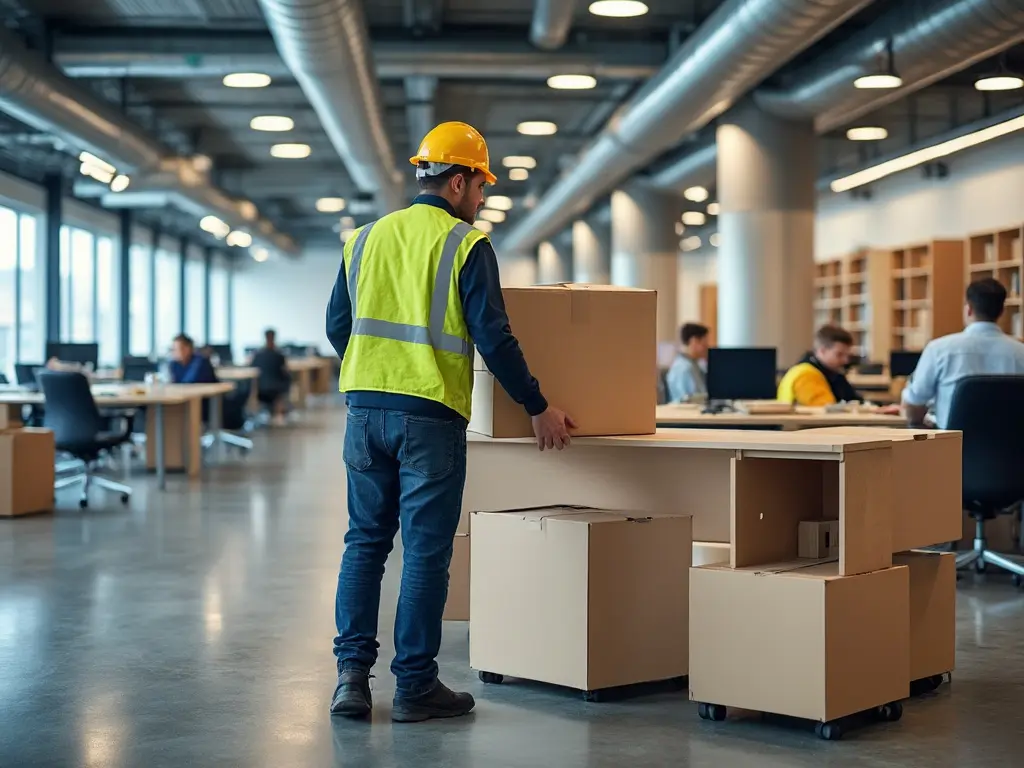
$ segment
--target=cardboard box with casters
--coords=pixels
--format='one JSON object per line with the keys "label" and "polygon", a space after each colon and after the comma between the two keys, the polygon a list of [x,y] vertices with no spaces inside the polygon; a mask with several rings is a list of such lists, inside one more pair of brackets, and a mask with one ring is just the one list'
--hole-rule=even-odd
{"label": "cardboard box with casters", "polygon": [[688,602],[688,574],[691,555],[691,518],[682,516],[563,507],[551,507],[527,510],[473,513],[472,527],[470,618],[470,665],[479,672],[523,678],[588,691],[682,677],[687,674]]}
{"label": "cardboard box with casters", "polygon": [[[657,293],[650,291],[595,285],[561,285],[540,287],[504,289],[503,293],[513,333],[518,339],[532,374],[538,379],[547,401],[571,414],[579,426],[576,435],[618,435],[654,433],[656,427],[655,414],[657,393],[656,346]],[[476,353],[474,364],[475,374],[471,431],[498,438],[533,437],[531,422],[524,409],[509,398]]]}
{"label": "cardboard box with casters", "polygon": [[53,510],[54,502],[55,454],[54,433],[48,429],[24,428],[0,432],[0,517],[10,517]]}
{"label": "cardboard box with casters", "polygon": [[910,680],[915,681],[941,676],[955,668],[956,621],[955,617],[956,583],[955,554],[934,552],[908,552],[894,555],[893,564],[908,566],[910,585]]}

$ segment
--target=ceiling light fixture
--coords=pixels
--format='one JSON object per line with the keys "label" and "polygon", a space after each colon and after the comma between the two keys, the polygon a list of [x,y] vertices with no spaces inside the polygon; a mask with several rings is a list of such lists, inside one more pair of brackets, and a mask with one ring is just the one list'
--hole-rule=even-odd
{"label": "ceiling light fixture", "polygon": [[521,135],[536,136],[546,136],[555,134],[557,131],[557,126],[554,122],[546,121],[524,121],[517,124],[517,130]]}
{"label": "ceiling light fixture", "polygon": [[220,239],[225,238],[230,232],[230,226],[216,216],[208,215],[201,220],[199,225],[202,230],[211,234]]}
{"label": "ceiling light fixture", "polygon": [[517,168],[532,169],[536,168],[537,163],[534,157],[528,156],[505,156],[502,161],[503,166],[507,168]]}
{"label": "ceiling light fixture", "polygon": [[562,75],[555,75],[548,78],[547,84],[551,89],[566,90],[586,90],[596,88],[597,80],[593,76],[582,74],[564,74]]}
{"label": "ceiling light fixture", "polygon": [[280,143],[272,146],[270,152],[272,157],[284,159],[302,159],[308,157],[311,153],[311,149],[308,144],[296,143]]}
{"label": "ceiling light fixture", "polygon": [[854,141],[877,141],[886,139],[888,136],[888,132],[886,128],[877,126],[863,126],[849,129],[846,134],[847,139]]}
{"label": "ceiling light fixture", "polygon": [[695,202],[702,202],[708,199],[709,193],[705,187],[701,186],[695,186],[686,189],[683,194],[686,199]]}
{"label": "ceiling light fixture", "polygon": [[343,228],[340,233],[340,239],[342,243],[346,243],[355,233],[355,228]]}
{"label": "ceiling light fixture", "polygon": [[294,120],[288,116],[268,115],[260,115],[252,118],[250,122],[250,128],[257,131],[274,132],[282,132],[291,131],[294,127]]}
{"label": "ceiling light fixture", "polygon": [[886,40],[885,51],[885,67],[871,74],[859,77],[853,82],[856,89],[892,89],[901,87],[903,83],[902,78],[896,73],[892,38]]}
{"label": "ceiling light fixture", "polygon": [[110,184],[111,192],[118,193],[122,192],[128,188],[130,184],[130,179],[127,175],[119,174],[113,178]]}
{"label": "ceiling light fixture", "polygon": [[494,223],[501,223],[506,220],[506,215],[504,211],[485,208],[477,214],[478,218],[487,221]]}
{"label": "ceiling light fixture", "polygon": [[649,9],[646,3],[635,0],[598,0],[589,4],[589,11],[592,15],[615,18],[625,18],[641,16],[647,14]]}
{"label": "ceiling light fixture", "polygon": [[490,234],[493,230],[493,224],[489,221],[480,219],[475,222],[474,227],[483,232]]}
{"label": "ceiling light fixture", "polygon": [[720,237],[719,233],[715,232],[715,233],[711,234],[709,238],[710,245],[713,247],[719,247],[720,243]]}
{"label": "ceiling light fixture", "polygon": [[240,230],[233,230],[228,234],[226,242],[228,246],[235,246],[243,248],[248,248],[252,243],[252,236],[247,232]]}
{"label": "ceiling light fixture", "polygon": [[346,199],[338,197],[325,197],[317,200],[315,206],[317,211],[323,213],[337,213],[343,211],[346,206]]}
{"label": "ceiling light fixture", "polygon": [[708,204],[706,210],[708,215],[713,216],[718,216],[720,213],[720,204],[717,202],[713,202]]}
{"label": "ceiling light fixture", "polygon": [[99,166],[86,163],[82,163],[80,167],[80,173],[90,177],[104,184],[111,184],[115,173]]}
{"label": "ceiling light fixture", "polygon": [[701,247],[701,238],[695,235],[683,239],[680,244],[681,249],[685,252],[696,250]]}
{"label": "ceiling light fixture", "polygon": [[524,168],[514,168],[509,171],[509,179],[512,181],[526,181],[529,177],[529,171]]}
{"label": "ceiling light fixture", "polygon": [[675,232],[677,236],[681,236],[685,231],[685,226],[680,222],[675,222]]}
{"label": "ceiling light fixture", "polygon": [[222,81],[224,86],[235,88],[260,88],[268,86],[272,81],[270,76],[263,73],[232,73],[225,76]]}
{"label": "ceiling light fixture", "polygon": [[978,79],[975,83],[976,90],[981,91],[1002,91],[1019,89],[1024,88],[1024,79],[1015,75],[1005,74],[993,75]]}
{"label": "ceiling light fixture", "polygon": [[95,167],[103,170],[113,175],[116,171],[114,166],[89,152],[84,151],[80,153],[79,158],[83,166]]}
{"label": "ceiling light fixture", "polygon": [[486,206],[489,208],[500,211],[510,211],[513,207],[513,202],[511,198],[503,195],[496,195],[486,198]]}
{"label": "ceiling light fixture", "polygon": [[687,211],[682,214],[682,223],[687,226],[703,226],[706,222],[706,216],[703,212],[697,211]]}
{"label": "ceiling light fixture", "polygon": [[266,248],[260,247],[251,248],[251,255],[254,260],[261,263],[267,261],[269,257],[269,252]]}
{"label": "ceiling light fixture", "polygon": [[875,181],[896,173],[915,167],[1024,129],[1024,115],[1012,119],[897,157],[833,181],[829,184],[833,192],[844,192]]}

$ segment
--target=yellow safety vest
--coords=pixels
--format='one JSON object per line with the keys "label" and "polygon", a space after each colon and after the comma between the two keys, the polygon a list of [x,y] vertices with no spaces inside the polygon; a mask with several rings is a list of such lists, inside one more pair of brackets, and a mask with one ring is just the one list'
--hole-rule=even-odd
{"label": "yellow safety vest", "polygon": [[342,364],[339,385],[340,392],[371,391],[408,395],[441,403],[470,420],[473,380],[472,365],[473,348],[463,314],[458,278],[472,248],[487,235],[432,204],[418,204],[388,215],[357,230],[347,242],[343,252],[353,319],[351,337]]}

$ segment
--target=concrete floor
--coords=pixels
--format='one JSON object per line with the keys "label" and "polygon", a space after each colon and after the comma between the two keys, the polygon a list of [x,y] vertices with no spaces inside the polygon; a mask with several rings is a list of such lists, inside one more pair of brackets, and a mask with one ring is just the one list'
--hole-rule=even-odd
{"label": "concrete floor", "polygon": [[287,768],[306,766],[524,766],[706,766],[716,768],[815,766],[1016,765],[1024,748],[1024,598],[1004,578],[966,579],[960,586],[958,614],[958,668],[953,685],[906,705],[903,722],[863,730],[838,743],[823,743],[806,730],[745,720],[714,724],[701,722],[684,694],[662,693],[619,703],[587,705],[571,692],[523,683],[484,687],[468,667],[467,625],[447,625],[441,659],[443,679],[478,696],[478,710],[467,719],[393,727],[388,715],[394,682],[387,670],[399,572],[389,569],[385,582],[382,652],[374,691],[378,706],[372,723],[331,721],[327,707],[335,682],[332,642],[334,591],[345,523],[340,411],[309,412],[305,425],[258,435],[255,455],[210,469],[202,485],[173,477],[163,495],[146,479],[133,480],[139,492],[128,509],[97,491],[94,507],[80,514],[73,493],[61,496],[57,515],[0,521],[0,766],[231,766]]}

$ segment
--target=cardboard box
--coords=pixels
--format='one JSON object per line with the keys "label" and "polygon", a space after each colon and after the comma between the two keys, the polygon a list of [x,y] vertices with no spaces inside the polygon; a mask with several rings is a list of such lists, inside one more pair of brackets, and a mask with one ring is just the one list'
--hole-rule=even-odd
{"label": "cardboard box", "polygon": [[55,470],[55,443],[53,431],[46,429],[24,428],[0,433],[0,516],[7,517],[48,511],[53,510]]}
{"label": "cardboard box", "polygon": [[839,558],[839,524],[837,520],[830,521],[803,521],[799,523],[798,532],[798,558],[825,559]]}
{"label": "cardboard box", "polygon": [[955,613],[956,591],[956,566],[954,553],[925,552],[909,552],[894,555],[894,565],[906,566],[909,570],[910,628],[910,680],[918,680],[952,671],[955,666],[956,620]]}
{"label": "cardboard box", "polygon": [[[528,288],[506,288],[503,293],[511,327],[519,341],[530,368],[549,402],[570,414],[579,425],[576,435],[618,435],[654,433],[656,427],[655,414],[657,394],[656,343],[657,296],[656,292],[600,285],[558,285]],[[480,370],[475,377],[473,416],[468,429],[494,437],[532,437],[531,421],[522,407],[512,401],[490,375]],[[473,367],[482,368],[482,362],[477,354]]]}
{"label": "cardboard box", "polygon": [[960,538],[962,513],[962,433],[956,431],[884,428],[880,427],[833,427],[813,431],[827,434],[848,435],[876,435],[892,441],[891,489],[893,510],[891,547],[894,553],[956,541]]}
{"label": "cardboard box", "polygon": [[21,406],[17,406],[0,404],[0,432],[12,429],[17,429],[22,426],[21,415]]}
{"label": "cardboard box", "polygon": [[730,556],[730,546],[728,543],[712,542],[698,542],[694,541],[692,547],[692,566],[698,566],[720,564],[728,564]]}
{"label": "cardboard box", "polygon": [[895,567],[856,576],[839,576],[836,562],[800,568],[767,575],[753,568],[734,569],[724,566],[694,567],[690,573],[690,696],[692,700],[825,722],[909,696],[909,573],[907,567]]}
{"label": "cardboard box", "polygon": [[449,569],[449,579],[447,600],[442,618],[446,621],[468,621],[470,606],[470,539],[468,535],[458,534],[455,538],[452,558]]}
{"label": "cardboard box", "polygon": [[558,507],[541,509],[473,514],[471,562],[470,665],[478,670],[588,690],[686,676],[688,655],[688,576],[692,542],[690,517]]}

